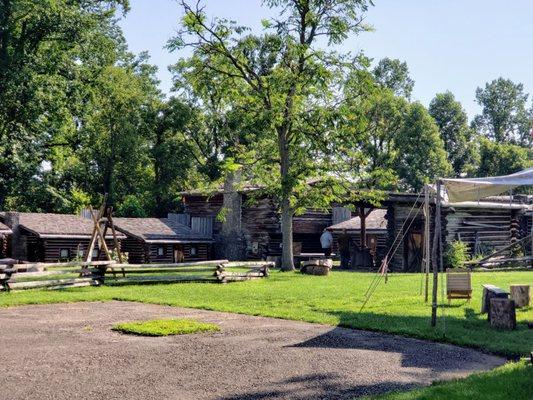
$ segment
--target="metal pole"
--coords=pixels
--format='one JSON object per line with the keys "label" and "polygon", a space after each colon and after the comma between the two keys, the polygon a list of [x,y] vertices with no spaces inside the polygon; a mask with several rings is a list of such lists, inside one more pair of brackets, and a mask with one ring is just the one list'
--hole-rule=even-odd
{"label": "metal pole", "polygon": [[432,249],[433,278],[432,299],[432,303],[431,326],[435,328],[437,320],[437,313],[438,277],[440,256],[437,254],[440,247],[441,237],[441,181],[440,178],[437,182],[437,191],[435,216],[434,239]]}

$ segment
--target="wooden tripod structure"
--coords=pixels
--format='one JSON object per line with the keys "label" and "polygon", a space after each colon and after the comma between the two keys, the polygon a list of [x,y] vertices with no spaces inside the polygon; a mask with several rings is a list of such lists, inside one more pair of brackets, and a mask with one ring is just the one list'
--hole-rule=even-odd
{"label": "wooden tripod structure", "polygon": [[104,252],[108,261],[113,261],[112,255],[107,246],[106,240],[105,239],[109,229],[111,229],[115,250],[120,264],[123,264],[123,257],[117,235],[112,216],[113,208],[105,206],[107,197],[106,195],[101,206],[96,213],[90,205],[89,208],[89,212],[94,225],[85,261],[88,262],[92,261],[92,254],[97,241],[99,244],[97,260],[100,258],[102,251]]}

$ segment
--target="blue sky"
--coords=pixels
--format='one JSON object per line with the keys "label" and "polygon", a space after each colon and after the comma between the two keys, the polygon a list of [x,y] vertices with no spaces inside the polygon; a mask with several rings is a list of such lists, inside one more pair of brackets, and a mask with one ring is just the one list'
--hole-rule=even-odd
{"label": "blue sky", "polygon": [[[533,93],[533,0],[496,1],[490,0],[375,0],[375,5],[367,14],[366,20],[374,27],[375,31],[348,39],[342,48],[353,52],[361,50],[376,60],[385,57],[398,58],[408,63],[411,75],[416,82],[412,97],[427,106],[436,93],[451,90],[461,102],[471,118],[480,110],[475,101],[475,89],[496,78],[502,76],[524,84],[527,93]],[[176,32],[180,16],[180,10],[175,0],[131,0],[131,10],[120,23],[123,29],[131,50],[135,52],[147,50],[158,67],[162,90],[168,92],[171,86],[171,76],[166,67],[187,53],[170,53],[164,48],[165,42]],[[203,0],[209,15],[233,19],[254,29],[260,29],[260,20],[269,16],[269,10],[261,6],[261,0]]]}

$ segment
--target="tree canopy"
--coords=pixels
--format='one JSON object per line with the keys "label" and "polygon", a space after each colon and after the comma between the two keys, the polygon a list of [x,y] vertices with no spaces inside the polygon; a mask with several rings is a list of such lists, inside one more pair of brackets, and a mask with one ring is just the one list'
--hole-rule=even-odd
{"label": "tree canopy", "polygon": [[184,16],[166,47],[177,56],[170,69],[174,80],[173,92],[168,97],[159,90],[155,69],[146,53],[132,54],[117,22],[130,8],[127,0],[0,0],[0,208],[24,211],[75,212],[105,197],[121,216],[164,216],[171,211],[181,211],[181,191],[188,189],[210,190],[222,187],[235,191],[246,184],[260,185],[279,207],[283,236],[284,268],[292,269],[292,218],[309,208],[328,209],[333,202],[375,201],[380,190],[419,191],[424,183],[443,176],[476,176],[508,174],[532,165],[533,110],[523,85],[501,77],[478,88],[475,94],[482,111],[470,123],[465,110],[451,92],[437,93],[427,108],[416,100],[416,90],[406,62],[386,57],[376,62],[362,53],[341,52],[343,42],[371,29],[365,22],[365,15],[373,3],[369,0],[264,0],[274,17],[263,21],[262,29],[254,31],[236,22],[207,16],[201,2],[179,1]]}

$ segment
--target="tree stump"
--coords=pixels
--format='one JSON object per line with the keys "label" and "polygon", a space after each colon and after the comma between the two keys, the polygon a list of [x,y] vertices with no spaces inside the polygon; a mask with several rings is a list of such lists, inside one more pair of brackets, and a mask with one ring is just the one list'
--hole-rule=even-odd
{"label": "tree stump", "polygon": [[303,262],[300,271],[307,274],[323,276],[328,275],[331,268],[333,264],[332,259],[316,259]]}
{"label": "tree stump", "polygon": [[521,285],[517,284],[510,286],[511,298],[515,303],[516,307],[519,308],[529,306],[530,302],[530,285]]}
{"label": "tree stump", "polygon": [[509,294],[501,289],[493,285],[483,285],[483,292],[481,314],[488,313],[490,318],[490,300],[493,298],[500,298],[507,299],[509,296]]}
{"label": "tree stump", "polygon": [[516,329],[516,321],[515,304],[513,300],[507,299],[495,298],[490,299],[490,317],[489,321],[491,326],[499,329],[505,329],[512,330]]}

